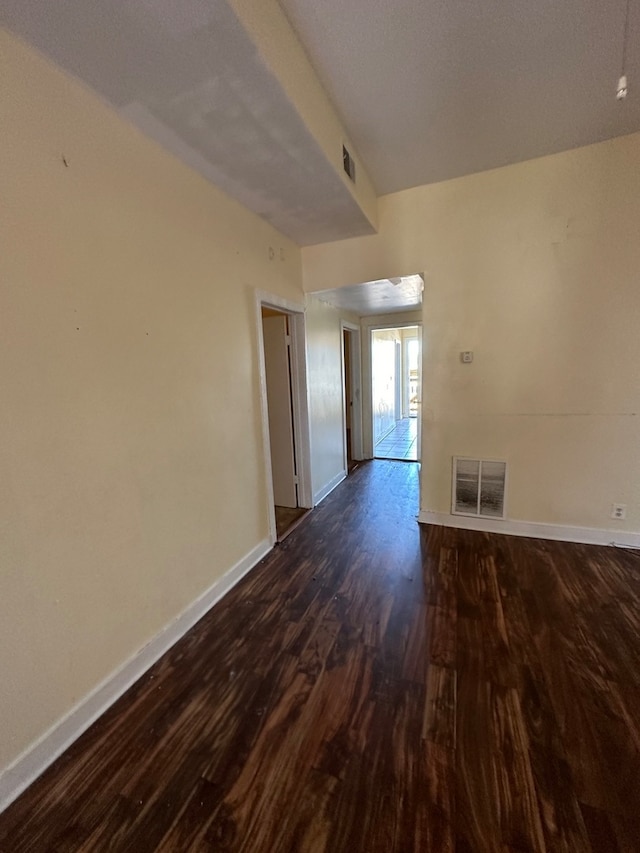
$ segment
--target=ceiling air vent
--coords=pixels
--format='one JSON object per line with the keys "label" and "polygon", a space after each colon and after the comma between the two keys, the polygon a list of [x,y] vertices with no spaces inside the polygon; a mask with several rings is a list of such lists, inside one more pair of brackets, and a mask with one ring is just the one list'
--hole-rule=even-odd
{"label": "ceiling air vent", "polygon": [[506,461],[482,460],[463,457],[453,457],[453,486],[452,513],[459,515],[499,518],[505,518]]}
{"label": "ceiling air vent", "polygon": [[352,156],[345,146],[343,145],[342,152],[343,150],[343,163],[344,171],[355,184],[355,176],[356,173],[355,168],[355,162]]}

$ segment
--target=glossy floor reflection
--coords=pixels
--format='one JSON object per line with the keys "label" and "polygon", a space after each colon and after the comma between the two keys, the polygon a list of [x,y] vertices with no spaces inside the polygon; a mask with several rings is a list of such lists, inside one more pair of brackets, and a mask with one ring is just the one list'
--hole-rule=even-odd
{"label": "glossy floor reflection", "polygon": [[363,462],[98,720],[0,818],[0,853],[377,853],[636,853],[640,848],[640,553],[608,547],[563,543],[417,524],[419,465],[397,461]]}

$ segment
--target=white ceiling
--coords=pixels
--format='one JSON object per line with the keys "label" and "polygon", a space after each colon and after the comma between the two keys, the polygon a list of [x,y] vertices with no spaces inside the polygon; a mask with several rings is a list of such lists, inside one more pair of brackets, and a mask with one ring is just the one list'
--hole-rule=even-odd
{"label": "white ceiling", "polygon": [[236,199],[302,245],[372,233],[371,225],[261,58],[259,52],[225,0],[0,0],[0,21],[97,92],[125,118]]}
{"label": "white ceiling", "polygon": [[[628,53],[629,98],[617,103],[614,89],[620,70],[625,0],[278,0],[298,34],[337,109],[378,192],[384,193],[490,168],[640,130],[640,0],[630,0],[630,33]],[[123,116],[228,193],[302,245],[372,233],[371,225],[311,134],[226,0],[0,0],[0,21],[98,93]]]}
{"label": "white ceiling", "polygon": [[640,1],[631,0],[628,56],[629,96],[623,103],[614,98],[620,70],[626,0],[279,0],[345,123],[379,194],[481,171],[640,130]]}
{"label": "white ceiling", "polygon": [[409,276],[378,280],[319,292],[314,294],[322,301],[360,316],[394,313],[418,309],[421,305],[424,282],[422,275],[417,274]]}

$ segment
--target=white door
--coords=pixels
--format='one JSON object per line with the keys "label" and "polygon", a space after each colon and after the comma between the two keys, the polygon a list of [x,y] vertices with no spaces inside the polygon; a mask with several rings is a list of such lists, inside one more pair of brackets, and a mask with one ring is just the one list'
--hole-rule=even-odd
{"label": "white door", "polygon": [[287,317],[283,315],[263,317],[263,330],[267,400],[274,501],[277,506],[290,507],[297,507],[296,479],[289,354],[289,339],[287,331]]}

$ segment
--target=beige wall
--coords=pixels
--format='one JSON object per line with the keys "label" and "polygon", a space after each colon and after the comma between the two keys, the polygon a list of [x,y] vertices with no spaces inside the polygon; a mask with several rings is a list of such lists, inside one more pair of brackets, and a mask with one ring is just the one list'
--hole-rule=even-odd
{"label": "beige wall", "polygon": [[133,130],[88,92],[6,34],[0,35],[2,127],[0,226],[0,522],[2,526],[0,588],[0,770],[107,675],[268,535],[257,367],[254,286],[302,302],[299,250],[258,218],[245,211]]}
{"label": "beige wall", "polygon": [[[508,517],[528,521],[640,532],[640,135],[636,135],[468,177],[397,193],[380,199],[380,235],[303,249],[304,283],[307,291],[424,271],[424,391],[422,509],[449,512],[451,457],[455,454],[504,458],[509,462]],[[610,520],[611,502],[628,504],[627,521]],[[458,352],[469,349],[476,353],[473,365],[461,365]]]}
{"label": "beige wall", "polygon": [[345,450],[342,367],[342,320],[358,324],[357,316],[339,310],[309,295],[305,314],[307,342],[307,365],[310,393],[309,406],[313,493],[315,504],[326,492],[327,488],[345,473]]}

